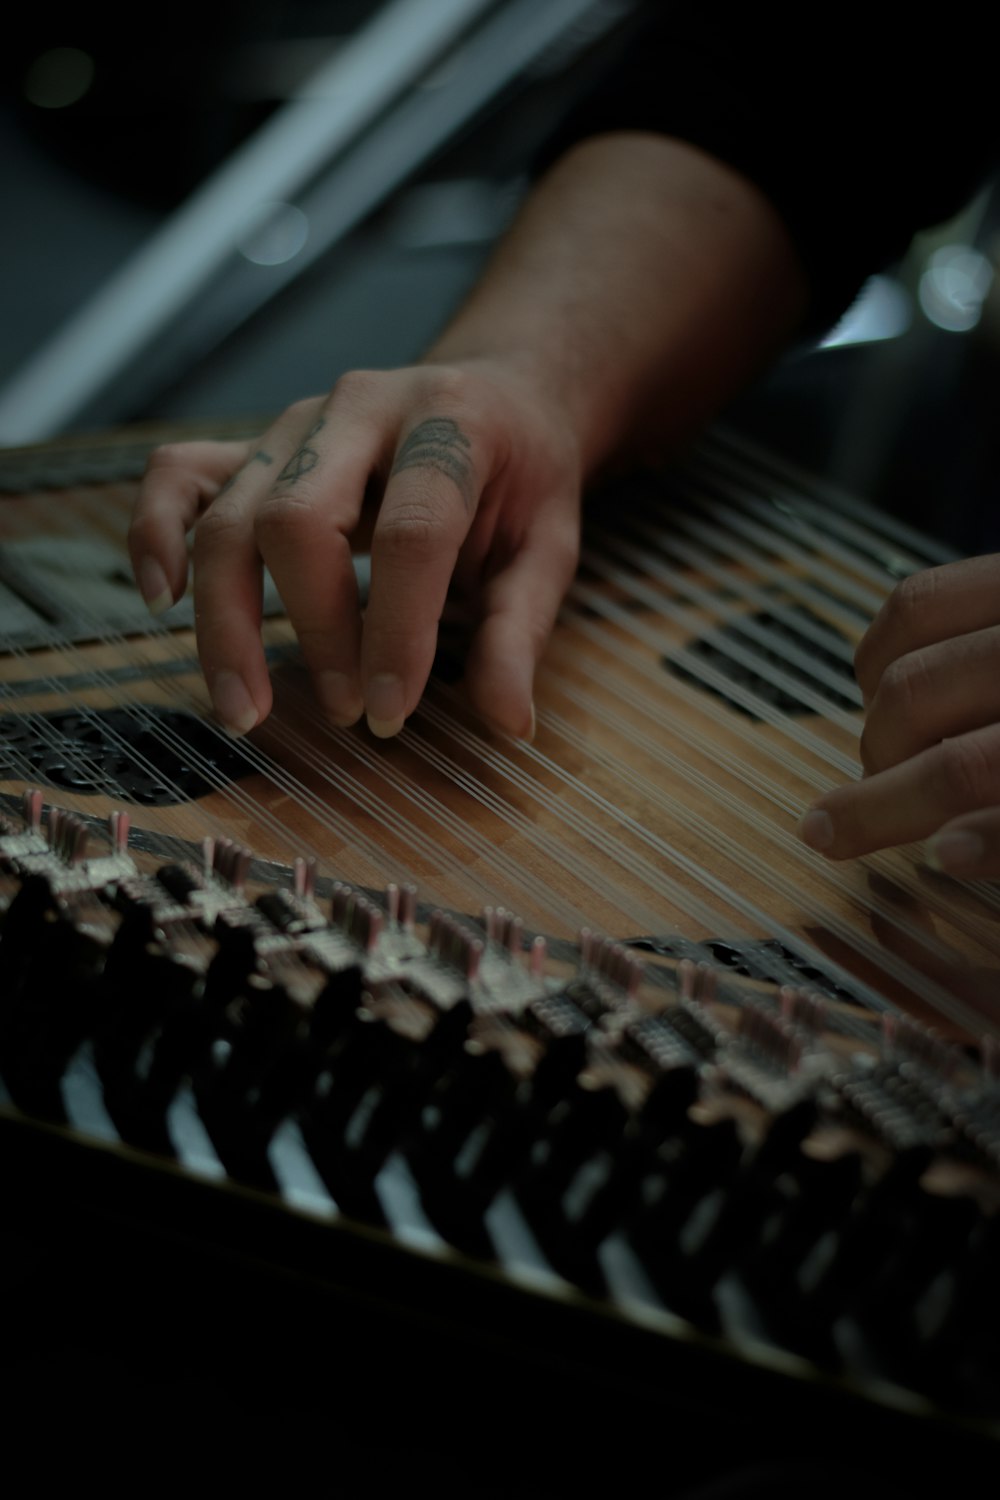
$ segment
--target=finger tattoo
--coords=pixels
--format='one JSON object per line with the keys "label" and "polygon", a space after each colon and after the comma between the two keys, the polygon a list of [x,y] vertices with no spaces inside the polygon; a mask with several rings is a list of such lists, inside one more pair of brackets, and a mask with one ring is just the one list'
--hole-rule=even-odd
{"label": "finger tattoo", "polygon": [[307,433],[303,442],[287,462],[275,481],[275,485],[293,483],[312,470],[319,461],[319,456],[316,450],[308,446],[310,440],[324,425],[324,419],[320,418]]}
{"label": "finger tattoo", "polygon": [[467,510],[471,509],[475,499],[473,470],[471,460],[471,442],[451,418],[432,418],[422,422],[409,433],[399,450],[392,469],[393,475],[410,468],[427,468],[436,470],[452,480],[458,489]]}

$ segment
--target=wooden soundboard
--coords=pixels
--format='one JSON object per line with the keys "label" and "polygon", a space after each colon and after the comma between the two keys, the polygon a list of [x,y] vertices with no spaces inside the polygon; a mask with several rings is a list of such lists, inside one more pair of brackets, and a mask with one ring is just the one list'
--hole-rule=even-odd
{"label": "wooden soundboard", "polygon": [[249,1236],[270,1268],[379,1298],[402,1317],[419,1305],[487,1336],[514,1329],[527,1350],[552,1337],[592,1379],[611,1348],[628,1364],[628,1388],[695,1396],[724,1376],[753,1407],[765,1392],[821,1422],[831,1409],[908,1434],[993,1442],[1000,1410],[999,1318],[991,1283],[1000,1178],[998,892],[933,874],[910,848],[831,866],[794,837],[797,818],[821,790],[856,775],[860,703],[850,660],[866,624],[899,576],[944,558],[933,542],[720,433],[667,474],[642,474],[592,498],[581,566],[538,678],[534,743],[508,742],[474,717],[461,695],[461,640],[443,635],[432,689],[397,741],[323,724],[278,599],[268,592],[264,633],[275,686],[275,713],[241,743],[212,725],[186,602],[154,624],[133,589],[122,541],[148,437],[4,454],[0,470],[0,1122],[27,1199],[44,1179],[75,1212],[156,1226],[238,1252]]}

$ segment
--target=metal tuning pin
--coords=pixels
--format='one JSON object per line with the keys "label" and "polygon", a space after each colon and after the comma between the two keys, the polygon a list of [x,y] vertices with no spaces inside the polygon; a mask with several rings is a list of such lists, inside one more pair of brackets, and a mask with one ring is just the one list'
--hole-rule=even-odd
{"label": "metal tuning pin", "polygon": [[533,938],[529,952],[529,969],[532,976],[540,979],[545,973],[547,962],[547,945],[545,937],[539,934]]}
{"label": "metal tuning pin", "polygon": [[641,959],[622,942],[606,937],[598,937],[588,928],[582,928],[578,935],[581,973],[592,979],[598,979],[622,996],[630,1000],[635,998],[641,984],[644,971]]}
{"label": "metal tuning pin", "polygon": [[376,946],[384,925],[385,915],[380,907],[363,895],[359,895],[356,900],[351,934],[357,944],[366,952],[370,953]]}
{"label": "metal tuning pin", "polygon": [[78,864],[85,858],[88,840],[87,826],[81,818],[61,808],[53,807],[49,810],[46,833],[52,853],[67,864]]}
{"label": "metal tuning pin", "polygon": [[108,819],[110,840],[113,852],[118,856],[127,853],[130,830],[130,817],[127,811],[121,810],[113,810],[109,815]]}
{"label": "metal tuning pin", "polygon": [[293,866],[293,887],[296,895],[305,898],[311,898],[315,895],[316,883],[316,862],[314,858],[299,855],[295,858]]}
{"label": "metal tuning pin", "polygon": [[488,937],[498,946],[512,956],[519,954],[521,950],[523,937],[523,921],[504,908],[488,909],[492,911],[492,932],[487,928]]}
{"label": "metal tuning pin", "polygon": [[38,788],[25,789],[22,798],[22,814],[26,831],[38,833],[41,829],[43,806],[43,794]]}

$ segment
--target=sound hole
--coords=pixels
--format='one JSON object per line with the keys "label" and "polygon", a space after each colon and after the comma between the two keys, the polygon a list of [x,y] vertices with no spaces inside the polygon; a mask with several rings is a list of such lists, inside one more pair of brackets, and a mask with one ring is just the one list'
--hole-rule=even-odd
{"label": "sound hole", "polygon": [[81,794],[102,794],[127,803],[148,806],[164,806],[198,799],[223,783],[248,775],[255,769],[238,747],[229,744],[212,725],[182,712],[153,707],[54,712],[21,716],[0,715],[0,778],[24,780]]}
{"label": "sound hole", "polygon": [[[744,939],[738,942],[720,939],[706,938],[702,943],[720,970],[727,970],[744,977],[774,976],[777,965],[793,970],[801,984],[830,998],[848,1004],[857,1004],[856,996],[811,958],[795,952],[777,939]],[[691,944],[688,939],[665,936],[643,936],[629,939],[629,946],[650,951],[662,957],[677,959],[690,957]]]}
{"label": "sound hole", "polygon": [[[706,663],[736,687],[748,690],[772,707],[792,717],[815,712],[765,675],[734,659],[724,647],[728,641],[753,652],[766,667],[772,666],[816,692],[816,683],[807,673],[775,651],[749,638],[734,625],[728,623],[713,629],[711,636],[694,640],[686,648],[687,654]],[[781,637],[800,647],[806,645],[813,658],[840,674],[847,683],[853,681],[853,672],[840,656],[825,650],[814,641],[805,642],[787,621],[788,615],[806,618],[834,639],[846,640],[845,636],[804,606],[795,605],[786,610],[784,621],[764,611],[747,617],[776,637]],[[671,673],[720,698],[737,711],[758,722],[760,717],[735,696],[730,696],[722,689],[704,682],[700,676],[674,660],[664,657],[660,663]],[[821,693],[836,707],[850,711],[858,706],[852,699],[825,685]]]}

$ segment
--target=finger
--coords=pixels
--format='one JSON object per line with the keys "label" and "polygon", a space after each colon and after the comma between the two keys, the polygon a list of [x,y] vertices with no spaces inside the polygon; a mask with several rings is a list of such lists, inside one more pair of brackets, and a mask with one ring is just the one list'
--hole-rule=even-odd
{"label": "finger", "polygon": [[578,547],[576,528],[570,524],[535,532],[509,567],[493,580],[484,597],[485,615],[472,642],[466,666],[466,692],[476,708],[498,728],[518,738],[532,740],[535,729],[533,694],[535,673],[576,567]]}
{"label": "finger", "polygon": [[194,547],[194,596],[196,631],[199,658],[217,718],[230,734],[244,735],[270,712],[272,693],[260,636],[262,567],[254,538],[252,507],[229,494],[213,505],[196,529]]}
{"label": "finger", "polygon": [[855,657],[855,675],[866,699],[873,698],[882,675],[892,661],[921,648],[1000,623],[1000,611],[997,601],[1000,584],[1000,555],[988,555],[928,569],[905,578],[892,592],[861,641]]}
{"label": "finger", "polygon": [[1000,804],[1000,723],[956,738],[943,741],[904,763],[850,785],[837,788],[814,803],[799,824],[799,834],[807,845],[837,860],[926,838],[956,817]]}
{"label": "finger", "polygon": [[128,548],[137,585],[148,608],[155,615],[162,613],[182,595],[187,584],[188,560],[186,537],[200,514],[247,458],[250,444],[232,442],[190,442],[163,446],[151,452],[132,514],[128,536]]}
{"label": "finger", "polygon": [[861,741],[861,760],[869,775],[903,762],[937,742],[1000,721],[1000,627],[994,626],[906,654],[891,663],[882,675],[868,711]]}
{"label": "finger", "polygon": [[433,662],[438,625],[459,551],[472,523],[483,484],[475,462],[472,439],[452,417],[432,415],[402,434],[372,540],[370,593],[363,634],[362,671],[365,707],[370,730],[380,738],[395,735],[420,700]]}
{"label": "finger", "polygon": [[926,846],[925,855],[927,862],[932,868],[957,877],[989,879],[1000,878],[1000,807],[993,807],[951,820],[934,834]]}
{"label": "finger", "polygon": [[314,421],[317,402],[303,402],[288,409],[248,454],[246,463],[220,489],[195,528],[193,549],[195,618],[199,657],[217,718],[232,735],[246,734],[270,712],[272,691],[260,634],[261,612],[262,562],[255,535],[254,520],[261,499],[301,446],[305,424]]}
{"label": "finger", "polygon": [[354,723],[364,710],[360,673],[361,617],[349,537],[359,518],[369,477],[381,458],[384,424],[377,413],[361,411],[356,404],[330,402],[304,432],[256,512],[255,533],[258,548],[281,596],[311,674],[319,702],[330,719],[339,726]]}

